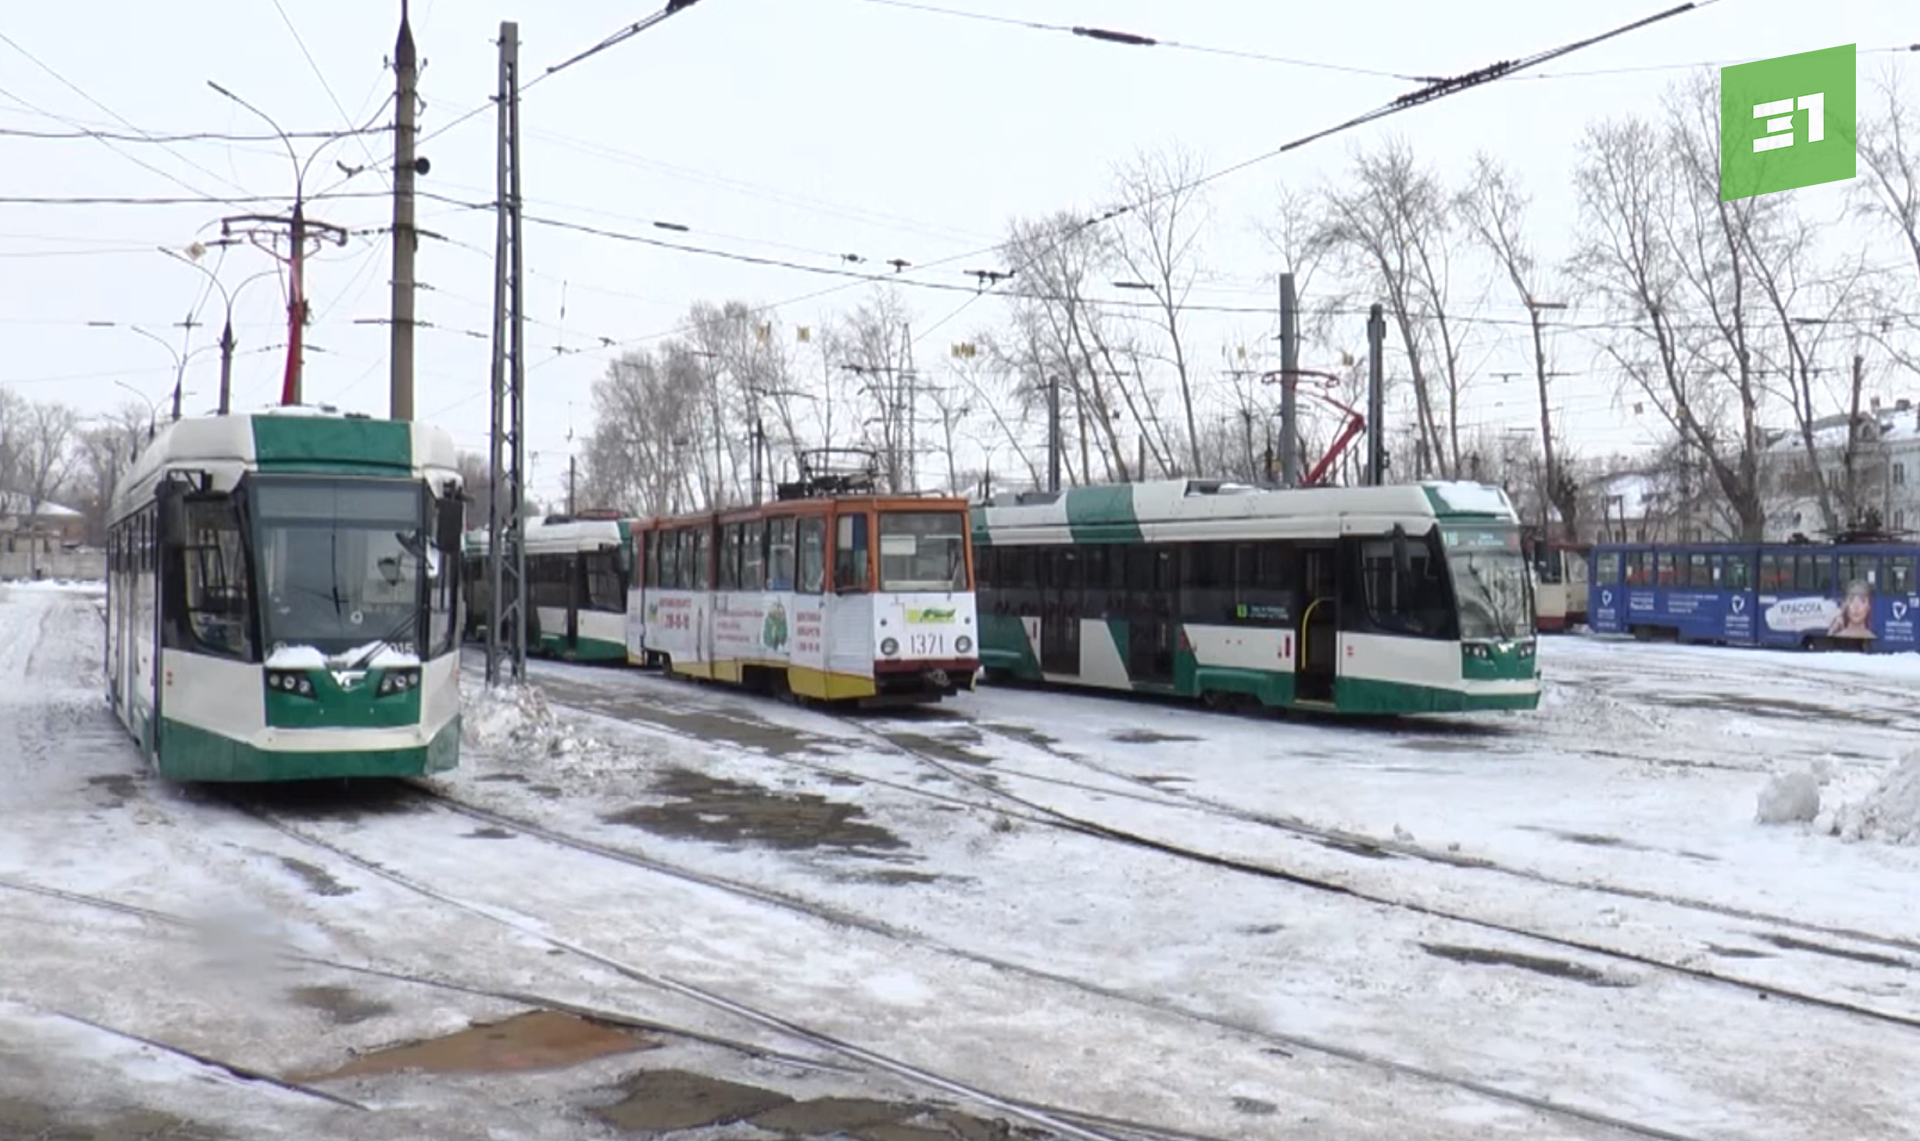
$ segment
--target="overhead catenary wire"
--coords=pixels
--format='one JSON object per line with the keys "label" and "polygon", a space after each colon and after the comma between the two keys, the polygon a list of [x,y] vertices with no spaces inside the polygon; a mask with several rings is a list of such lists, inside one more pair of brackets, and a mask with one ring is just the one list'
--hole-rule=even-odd
{"label": "overhead catenary wire", "polygon": [[1327,70],[1408,82],[1425,82],[1429,77],[1365,67],[1274,55],[1255,51],[1198,45],[1094,27],[1060,24],[958,9],[912,0],[862,0],[872,4],[963,19],[1071,35],[1105,42],[1147,47],[1157,47],[1251,60],[1296,67]]}
{"label": "overhead catenary wire", "polygon": [[[349,128],[353,128],[354,122],[339,99],[286,10],[281,0],[273,0],[273,4],[300,51],[338,113]],[[378,170],[378,159],[361,136],[358,140],[371,168],[391,186],[384,171]],[[363,132],[351,131],[354,135],[359,136]]]}

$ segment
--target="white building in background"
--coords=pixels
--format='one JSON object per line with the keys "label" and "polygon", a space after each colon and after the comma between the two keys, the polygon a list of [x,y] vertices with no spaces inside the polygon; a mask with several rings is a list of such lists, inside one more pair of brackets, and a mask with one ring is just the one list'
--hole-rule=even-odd
{"label": "white building in background", "polygon": [[[1853,498],[1847,498],[1848,416],[1838,415],[1816,421],[1814,431],[1819,468],[1830,490],[1839,525],[1844,528],[1868,511],[1877,513],[1883,527],[1892,532],[1920,531],[1920,410],[1903,398],[1890,407],[1862,414],[1853,439]],[[1782,433],[1769,445],[1763,461],[1762,488],[1767,510],[1766,539],[1779,542],[1799,533],[1817,541],[1826,537],[1814,469],[1799,430]]]}

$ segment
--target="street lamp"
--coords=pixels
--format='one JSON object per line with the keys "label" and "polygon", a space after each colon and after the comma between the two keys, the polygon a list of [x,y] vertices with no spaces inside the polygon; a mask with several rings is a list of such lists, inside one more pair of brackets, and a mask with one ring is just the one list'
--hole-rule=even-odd
{"label": "street lamp", "polygon": [[[175,364],[176,376],[172,399],[172,420],[180,420],[185,365],[197,354],[215,346],[203,346],[183,354],[175,349],[166,339],[150,331],[135,325],[121,325],[111,321],[90,320],[86,323],[88,327],[101,328],[122,328],[152,340],[166,349]],[[150,410],[154,406],[149,402]]]}
{"label": "street lamp", "polygon": [[233,291],[228,291],[214,272],[194,260],[166,247],[160,247],[160,252],[204,274],[222,295],[225,312],[225,321],[219,346],[221,350],[221,371],[218,413],[223,416],[230,413],[231,373],[234,349],[236,345],[232,327],[232,315],[234,302],[247,285],[262,278],[279,275],[277,269],[264,270],[245,279]]}
{"label": "street lamp", "polygon": [[[264,120],[279,137],[286,149],[295,172],[296,192],[290,220],[290,267],[288,297],[289,324],[289,360],[283,387],[283,403],[297,403],[300,395],[299,384],[303,359],[301,342],[306,310],[303,267],[308,223],[304,213],[304,179],[312,163],[326,147],[348,136],[342,135],[322,141],[303,163],[298,156],[290,136],[267,114],[216,82],[208,80],[210,88]],[[316,221],[313,226],[324,233],[331,230],[339,245],[346,245],[346,230]],[[222,221],[223,233],[231,220],[280,223],[280,218],[249,215]]]}

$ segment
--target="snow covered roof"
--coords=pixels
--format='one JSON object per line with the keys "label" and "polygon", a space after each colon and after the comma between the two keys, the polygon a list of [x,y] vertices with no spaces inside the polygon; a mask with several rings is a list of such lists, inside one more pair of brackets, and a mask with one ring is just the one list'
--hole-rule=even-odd
{"label": "snow covered roof", "polygon": [[[24,493],[0,491],[0,516],[15,516],[27,514],[29,506],[29,499]],[[54,518],[76,518],[82,515],[80,511],[56,503],[48,502],[40,505],[34,517],[43,519]]]}

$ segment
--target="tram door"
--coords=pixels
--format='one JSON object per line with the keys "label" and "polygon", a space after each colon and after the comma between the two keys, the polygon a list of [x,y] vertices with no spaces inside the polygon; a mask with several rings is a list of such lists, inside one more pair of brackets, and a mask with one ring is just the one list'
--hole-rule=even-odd
{"label": "tram door", "polygon": [[1080,555],[1071,548],[1059,547],[1047,552],[1041,587],[1040,661],[1043,673],[1075,675],[1080,673],[1080,629],[1082,601]]}
{"label": "tram door", "polygon": [[1138,544],[1126,548],[1126,615],[1128,622],[1127,669],[1132,681],[1153,684],[1172,684],[1174,680],[1172,604],[1177,594],[1177,564],[1174,550],[1149,544]]}
{"label": "tram door", "polygon": [[1338,632],[1340,624],[1336,548],[1328,546],[1300,548],[1300,573],[1295,612],[1301,615],[1296,664],[1296,700],[1326,702],[1334,700],[1334,682],[1337,671]]}

